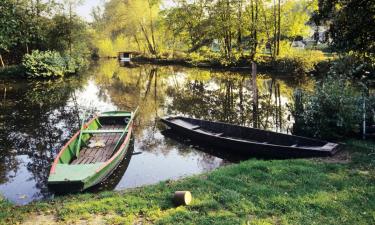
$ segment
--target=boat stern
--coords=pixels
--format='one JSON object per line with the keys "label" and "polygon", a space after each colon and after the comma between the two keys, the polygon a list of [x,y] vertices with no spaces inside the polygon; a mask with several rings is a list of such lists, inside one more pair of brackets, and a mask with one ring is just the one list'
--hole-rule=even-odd
{"label": "boat stern", "polygon": [[92,177],[96,176],[96,170],[101,167],[104,163],[97,163],[93,164],[79,164],[75,165],[63,164],[57,164],[55,170],[50,173],[48,180],[48,187],[52,190],[56,192],[75,192],[84,190],[87,186],[92,185],[88,183],[90,182]]}

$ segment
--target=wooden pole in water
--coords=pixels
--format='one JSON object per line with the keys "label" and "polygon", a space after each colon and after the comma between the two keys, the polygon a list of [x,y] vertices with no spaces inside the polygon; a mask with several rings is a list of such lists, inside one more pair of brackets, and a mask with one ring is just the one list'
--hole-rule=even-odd
{"label": "wooden pole in water", "polygon": [[278,108],[279,106],[279,126],[281,132],[282,124],[282,112],[281,103],[280,88],[280,84],[277,84],[278,101],[279,104]]}
{"label": "wooden pole in water", "polygon": [[253,126],[254,128],[258,128],[258,91],[256,79],[257,77],[257,65],[253,60],[252,63],[252,79],[253,97]]}
{"label": "wooden pole in water", "polygon": [[185,206],[190,204],[192,200],[192,197],[191,192],[187,191],[176,191],[174,194],[173,201],[176,206],[180,206],[183,205]]}
{"label": "wooden pole in water", "polygon": [[363,98],[363,139],[366,139],[366,99],[364,95]]}

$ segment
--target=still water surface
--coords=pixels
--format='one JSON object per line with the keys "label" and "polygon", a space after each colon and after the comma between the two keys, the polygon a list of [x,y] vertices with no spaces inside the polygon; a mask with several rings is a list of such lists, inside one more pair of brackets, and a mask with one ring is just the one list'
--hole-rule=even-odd
{"label": "still water surface", "polygon": [[197,69],[174,66],[162,67],[151,65],[143,65],[133,68],[120,67],[116,60],[96,62],[88,71],[78,76],[56,81],[0,81],[0,193],[8,199],[17,204],[26,204],[31,201],[53,197],[46,184],[51,163],[59,150],[78,128],[80,119],[85,113],[90,114],[110,110],[134,110],[139,104],[140,110],[136,124],[133,147],[116,172],[104,183],[96,187],[91,191],[110,190],[121,190],[159,182],[170,179],[175,179],[212,170],[228,163],[237,162],[239,158],[218,152],[213,149],[204,149],[167,133],[158,118],[168,115],[185,115],[203,119],[220,121],[289,133],[293,122],[288,109],[294,89],[298,87],[308,89],[314,84],[309,78],[292,79],[287,77],[267,74],[259,74],[255,83],[248,73],[238,73]]}

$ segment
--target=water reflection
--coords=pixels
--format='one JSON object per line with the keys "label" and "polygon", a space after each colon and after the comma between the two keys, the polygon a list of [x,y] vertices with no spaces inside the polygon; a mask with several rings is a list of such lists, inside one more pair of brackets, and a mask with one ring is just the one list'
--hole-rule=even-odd
{"label": "water reflection", "polygon": [[98,188],[120,189],[139,186],[211,170],[226,163],[239,160],[219,153],[212,149],[205,152],[189,143],[163,133],[163,128],[158,121],[159,117],[169,114],[180,114],[204,119],[221,121],[279,131],[288,132],[292,122],[286,106],[296,85],[309,89],[312,85],[309,79],[295,81],[286,79],[282,80],[269,75],[260,75],[253,81],[250,74],[212,71],[179,67],[161,67],[150,65],[142,65],[135,68],[121,67],[115,59],[97,63],[88,71],[80,76],[56,81],[10,81],[0,82],[1,107],[0,116],[0,192],[15,203],[23,204],[36,199],[47,198],[51,196],[46,184],[50,166],[60,148],[79,127],[79,118],[86,112],[92,113],[109,110],[133,110],[140,104],[140,112],[136,122],[134,152],[141,153],[128,158],[128,166],[123,166],[104,186]]}

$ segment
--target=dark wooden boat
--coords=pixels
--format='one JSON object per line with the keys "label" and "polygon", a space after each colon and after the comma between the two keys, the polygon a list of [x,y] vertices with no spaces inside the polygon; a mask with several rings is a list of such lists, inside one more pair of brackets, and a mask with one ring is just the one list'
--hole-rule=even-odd
{"label": "dark wooden boat", "polygon": [[177,133],[194,141],[217,147],[237,153],[249,155],[257,157],[276,158],[290,158],[311,157],[332,156],[338,151],[339,145],[334,143],[297,136],[279,133],[257,129],[218,122],[214,122],[177,116],[179,117],[167,117],[160,120]]}
{"label": "dark wooden boat", "polygon": [[112,173],[123,159],[129,147],[132,132],[133,120],[136,112],[130,112],[116,111],[114,112],[106,112],[94,118],[84,125],[81,130],[76,133],[61,150],[55,159],[50,171],[48,182],[49,187],[58,192],[68,192],[81,191],[93,186],[102,181]]}

